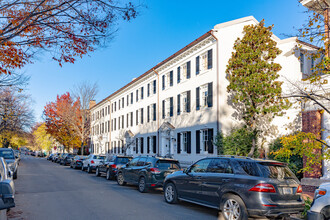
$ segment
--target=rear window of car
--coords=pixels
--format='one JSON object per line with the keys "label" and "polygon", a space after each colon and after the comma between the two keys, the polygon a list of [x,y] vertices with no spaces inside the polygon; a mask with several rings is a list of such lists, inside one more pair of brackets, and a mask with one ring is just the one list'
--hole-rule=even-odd
{"label": "rear window of car", "polygon": [[103,159],[101,160],[105,159],[105,156],[102,156],[96,155],[95,154],[94,159]]}
{"label": "rear window of car", "polygon": [[1,151],[0,152],[0,157],[3,157],[5,159],[15,159],[14,156],[14,154],[12,150],[3,150]]}
{"label": "rear window of car", "polygon": [[286,179],[297,179],[296,177],[290,169],[284,164],[282,165],[278,163],[259,163],[260,170],[261,170],[264,177],[268,178],[281,180]]}
{"label": "rear window of car", "polygon": [[232,161],[233,167],[233,168],[237,174],[253,176],[260,176],[260,173],[257,165],[256,162],[243,161],[237,160],[239,161],[234,160]]}
{"label": "rear window of car", "polygon": [[175,161],[162,160],[158,160],[156,163],[156,167],[160,169],[167,170],[176,169],[180,169],[180,167],[179,162]]}
{"label": "rear window of car", "polygon": [[121,157],[117,157],[116,159],[116,163],[119,164],[125,164],[129,162],[130,160],[130,158]]}

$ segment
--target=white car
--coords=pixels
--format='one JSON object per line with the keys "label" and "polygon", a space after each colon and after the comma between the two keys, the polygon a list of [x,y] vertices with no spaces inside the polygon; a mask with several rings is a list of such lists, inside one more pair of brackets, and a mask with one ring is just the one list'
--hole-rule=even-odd
{"label": "white car", "polygon": [[320,185],[318,189],[317,188],[314,195],[314,199],[311,208],[308,212],[308,220],[321,220],[330,219],[330,183],[325,183]]}
{"label": "white car", "polygon": [[105,160],[106,156],[104,155],[100,155],[90,154],[84,161],[83,159],[82,170],[82,171],[87,170],[88,173],[90,173],[94,170],[95,170],[98,165],[100,162],[101,161]]}

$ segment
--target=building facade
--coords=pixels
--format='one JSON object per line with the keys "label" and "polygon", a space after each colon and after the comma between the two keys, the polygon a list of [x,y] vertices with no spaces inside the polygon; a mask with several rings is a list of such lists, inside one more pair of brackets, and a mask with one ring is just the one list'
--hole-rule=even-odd
{"label": "building facade", "polygon": [[[220,24],[171,56],[98,103],[91,108],[91,152],[103,154],[154,155],[177,158],[182,163],[187,165],[203,157],[217,155],[217,150],[214,144],[215,137],[220,130],[226,134],[235,125],[240,122],[234,117],[235,112],[229,103],[227,89],[228,82],[226,78],[226,66],[233,50],[233,46],[236,39],[242,36],[243,26],[259,23],[256,19],[252,16]],[[282,40],[273,36],[282,52],[275,61],[281,64],[282,68],[280,72],[281,78],[284,82],[282,91],[289,92],[290,86],[285,82],[301,80],[303,71],[308,72],[310,68],[307,59],[303,66],[298,58],[297,41],[293,38]],[[287,124],[293,123],[300,110],[300,106],[296,106],[287,112],[286,116],[275,118],[273,124],[277,126],[278,135],[288,132],[286,128]],[[316,49],[305,44],[306,49]]]}

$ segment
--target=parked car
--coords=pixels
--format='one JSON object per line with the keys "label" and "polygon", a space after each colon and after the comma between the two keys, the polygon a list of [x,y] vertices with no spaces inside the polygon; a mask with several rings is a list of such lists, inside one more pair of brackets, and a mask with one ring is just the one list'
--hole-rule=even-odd
{"label": "parked car", "polygon": [[70,167],[76,169],[81,169],[83,161],[84,160],[88,157],[87,156],[77,155],[73,157],[70,164]]}
{"label": "parked car", "polygon": [[146,156],[138,156],[140,157],[133,158],[130,162],[123,166],[118,170],[117,179],[118,184],[122,186],[128,183],[138,185],[138,190],[141,192],[147,192],[148,188],[153,188],[162,187],[164,180],[167,175],[179,170],[181,170],[180,164],[177,160],[165,158]]}
{"label": "parked car", "polygon": [[11,177],[11,173],[12,173],[9,169],[7,164],[4,158],[0,157],[0,210],[6,209],[10,208],[15,207],[14,197],[15,191],[14,182]]}
{"label": "parked car", "polygon": [[85,170],[87,170],[88,173],[90,173],[95,170],[96,170],[96,168],[99,164],[99,162],[105,160],[105,155],[100,155],[90,154],[84,161],[83,159],[83,164],[81,169],[84,171]]}
{"label": "parked car", "polygon": [[56,159],[55,161],[56,163],[60,163],[61,160],[65,153],[60,153]]}
{"label": "parked car", "polygon": [[67,154],[64,154],[60,160],[60,164],[66,166],[66,165],[70,165],[71,163],[72,158],[75,156],[76,155],[74,155],[70,153],[65,153]]}
{"label": "parked car", "polygon": [[118,169],[119,169],[130,161],[133,157],[129,156],[125,156],[117,155],[119,156],[114,156],[105,160],[106,161],[101,161],[97,167],[96,168],[96,176],[99,176],[103,174],[106,174],[106,179],[111,180],[109,179],[113,179],[116,177]]}
{"label": "parked car", "polygon": [[55,153],[52,158],[52,162],[56,162],[60,154],[61,153]]}
{"label": "parked car", "polygon": [[304,202],[302,198],[302,189],[299,181],[285,163],[274,161],[235,157],[217,157],[202,159],[183,171],[176,172],[166,177],[164,187],[164,195],[166,203],[175,203],[179,200],[186,201],[222,210],[221,215],[226,219],[246,219],[250,216],[258,216],[277,217],[300,212],[304,210]]}
{"label": "parked car", "polygon": [[3,157],[5,160],[8,166],[12,173],[13,177],[13,179],[17,179],[18,167],[18,161],[15,157],[14,150],[9,148],[0,148],[0,157]]}
{"label": "parked car", "polygon": [[53,153],[51,154],[47,157],[47,160],[52,160],[52,159],[54,155]]}
{"label": "parked car", "polygon": [[330,183],[322,183],[316,190],[314,195],[314,199],[310,209],[308,212],[308,220],[321,220],[330,219]]}

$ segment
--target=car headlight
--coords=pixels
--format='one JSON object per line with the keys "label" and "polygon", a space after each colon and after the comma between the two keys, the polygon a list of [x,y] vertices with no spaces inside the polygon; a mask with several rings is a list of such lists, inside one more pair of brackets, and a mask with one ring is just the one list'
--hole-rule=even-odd
{"label": "car headlight", "polygon": [[327,191],[326,189],[318,188],[320,189],[316,189],[314,196],[315,199],[319,198],[325,195],[326,195]]}

